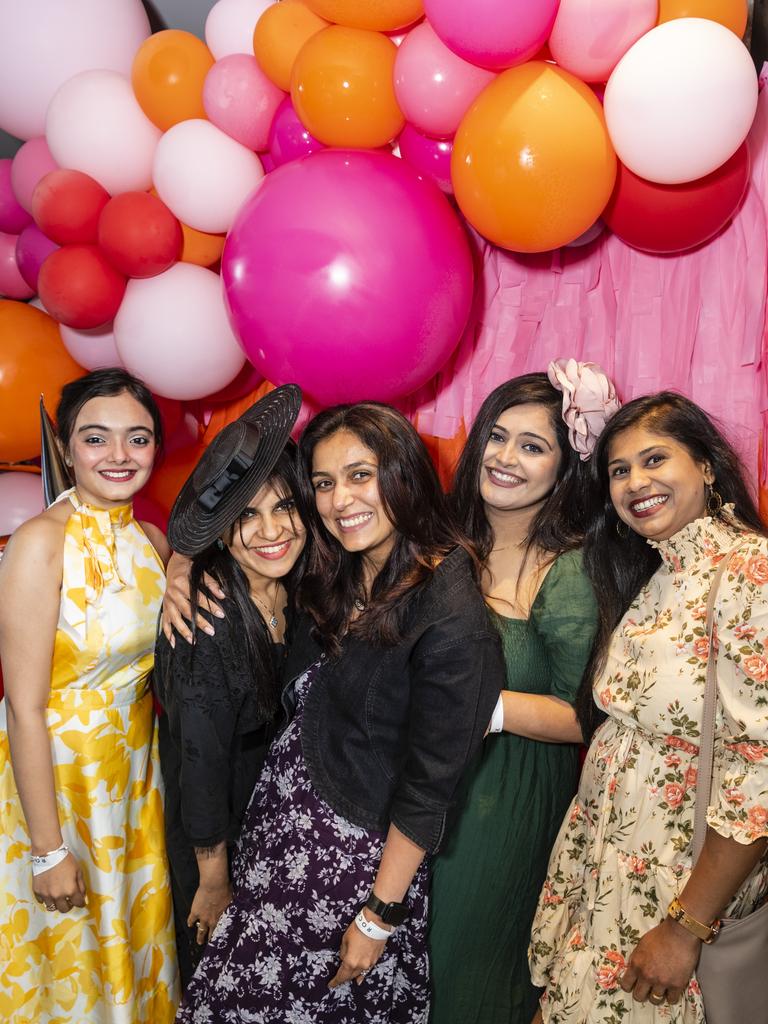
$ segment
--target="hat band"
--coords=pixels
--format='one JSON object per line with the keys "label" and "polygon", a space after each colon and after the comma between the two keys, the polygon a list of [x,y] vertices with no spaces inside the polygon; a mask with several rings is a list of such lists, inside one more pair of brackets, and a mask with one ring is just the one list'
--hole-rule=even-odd
{"label": "hat band", "polygon": [[211,513],[216,509],[231,488],[238,484],[252,466],[256,456],[260,439],[259,432],[248,423],[246,436],[238,452],[233,455],[229,462],[218,475],[197,497],[197,503],[207,512]]}

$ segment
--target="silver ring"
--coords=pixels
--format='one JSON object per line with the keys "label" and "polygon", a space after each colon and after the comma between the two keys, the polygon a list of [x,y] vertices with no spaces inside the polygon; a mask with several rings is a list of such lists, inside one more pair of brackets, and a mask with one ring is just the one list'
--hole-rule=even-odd
{"label": "silver ring", "polygon": [[369,970],[370,969],[365,969],[361,971],[360,971],[358,975],[359,978],[364,978],[367,974]]}
{"label": "silver ring", "polygon": [[55,911],[56,909],[55,903],[54,905],[45,904],[45,907],[47,911]]}

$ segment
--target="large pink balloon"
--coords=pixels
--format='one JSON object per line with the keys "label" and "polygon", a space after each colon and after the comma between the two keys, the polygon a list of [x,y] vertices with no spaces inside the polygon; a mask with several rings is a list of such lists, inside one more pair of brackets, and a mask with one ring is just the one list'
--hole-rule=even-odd
{"label": "large pink balloon", "polygon": [[144,380],[154,392],[164,397],[185,400],[202,398],[223,388],[237,376],[246,360],[233,334],[225,311],[219,275],[195,265],[179,262],[163,273],[150,278],[130,280],[114,325],[117,350],[126,368]]}
{"label": "large pink balloon", "polygon": [[18,236],[16,244],[16,260],[18,269],[27,284],[36,294],[40,269],[47,256],[60,247],[38,228],[36,224],[31,223]]}
{"label": "large pink balloon", "polygon": [[113,325],[109,323],[101,327],[87,330],[78,330],[60,323],[60,332],[63,344],[74,360],[88,371],[107,367],[123,366],[122,360],[116,348]]}
{"label": "large pink balloon", "polygon": [[0,477],[0,536],[7,536],[29,519],[44,511],[44,503],[41,476],[35,473],[19,472],[1,472]]}
{"label": "large pink balloon", "polygon": [[52,156],[44,137],[38,137],[25,142],[16,153],[12,161],[11,172],[11,183],[17,200],[24,209],[31,213],[32,209],[32,195],[38,182],[49,172],[58,169],[58,165]]}
{"label": "large pink balloon", "polygon": [[0,230],[9,233],[18,233],[32,221],[31,214],[19,204],[12,187],[11,171],[12,163],[10,158],[0,159]]}
{"label": "large pink balloon", "polygon": [[305,128],[294,109],[290,98],[288,95],[279,106],[271,124],[269,136],[269,154],[275,167],[325,148],[324,144],[320,142]]}
{"label": "large pink balloon", "polygon": [[473,288],[472,258],[463,226],[435,184],[421,179],[404,161],[376,152],[325,150],[275,169],[246,203],[227,238],[221,265],[231,322],[251,362],[274,384],[296,381],[321,405],[367,398],[386,400],[414,391],[438,371],[458,343],[469,313]]}
{"label": "large pink balloon", "polygon": [[129,78],[112,71],[94,70],[83,72],[67,81],[57,92],[48,109],[46,121],[46,137],[52,154],[61,167],[82,171],[94,178],[112,195],[127,191],[142,191],[151,187],[153,157],[162,133],[144,114],[136,99]]}
{"label": "large pink balloon", "polygon": [[394,81],[397,100],[406,120],[422,132],[439,138],[453,136],[465,112],[483,88],[495,77],[493,72],[483,69],[462,59],[445,45],[426,21],[410,31],[400,46],[395,60]]}
{"label": "large pink balloon", "polygon": [[203,105],[210,121],[229,136],[251,150],[266,150],[270,127],[276,111],[285,95],[261,70],[255,56],[245,54],[231,54],[220,59],[208,70],[203,89]]}
{"label": "large pink balloon", "polygon": [[434,31],[451,50],[464,59],[485,68],[499,70],[525,62],[537,52],[548,38],[558,9],[559,0],[424,0],[425,14]]}
{"label": "large pink balloon", "polygon": [[16,258],[18,235],[0,232],[0,296],[8,299],[23,300],[31,298],[34,294],[21,273]]}
{"label": "large pink balloon", "polygon": [[43,135],[47,108],[58,88],[76,73],[91,69],[109,69],[129,75],[136,49],[150,33],[149,20],[140,0],[5,0],[0,0],[0,128],[24,140]]}
{"label": "large pink balloon", "polygon": [[632,0],[622,3],[615,0],[560,0],[560,6],[548,43],[550,51],[557,64],[587,82],[605,82],[618,61],[634,42],[655,25],[658,14],[658,0]]}

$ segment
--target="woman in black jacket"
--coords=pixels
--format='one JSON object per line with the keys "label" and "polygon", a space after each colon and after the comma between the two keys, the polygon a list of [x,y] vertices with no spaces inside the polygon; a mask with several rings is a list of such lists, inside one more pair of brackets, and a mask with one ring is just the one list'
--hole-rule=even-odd
{"label": "woman in black jacket", "polygon": [[292,718],[270,751],[248,811],[233,865],[233,900],[222,917],[187,991],[179,1022],[241,1020],[327,1024],[420,1024],[428,1015],[426,928],[427,855],[440,847],[448,812],[465,767],[478,749],[505,678],[497,634],[491,629],[476,579],[474,557],[449,516],[429,455],[412,426],[394,409],[374,402],[323,411],[305,431],[299,449],[315,494],[314,541],[298,598],[300,610],[283,701]]}

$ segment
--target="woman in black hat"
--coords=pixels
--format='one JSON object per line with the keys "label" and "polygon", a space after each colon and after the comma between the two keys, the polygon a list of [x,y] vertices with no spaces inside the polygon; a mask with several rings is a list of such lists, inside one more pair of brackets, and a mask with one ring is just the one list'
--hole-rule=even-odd
{"label": "woman in black hat", "polygon": [[505,678],[498,636],[490,626],[477,582],[475,558],[449,515],[429,454],[411,424],[393,408],[374,402],[323,411],[305,430],[300,446],[303,468],[314,489],[313,544],[298,596],[299,614],[285,668],[282,700],[291,721],[271,748],[246,815],[233,864],[234,898],[223,915],[189,986],[177,1021],[262,1021],[271,1024],[425,1024],[429,1005],[426,942],[427,856],[440,847],[460,777],[479,747]]}
{"label": "woman in black hat", "polygon": [[297,450],[288,437],[301,405],[300,389],[287,385],[261,400],[215,438],[179,495],[168,526],[174,549],[191,557],[191,600],[196,609],[206,592],[205,577],[225,590],[224,618],[214,636],[195,629],[197,643],[171,645],[163,634],[158,638],[155,667],[156,692],[166,712],[160,724],[160,755],[166,786],[166,835],[172,880],[180,967],[183,983],[188,982],[206,940],[231,897],[229,855],[270,740],[278,706],[277,680],[284,647],[286,605],[306,539],[300,508]]}

